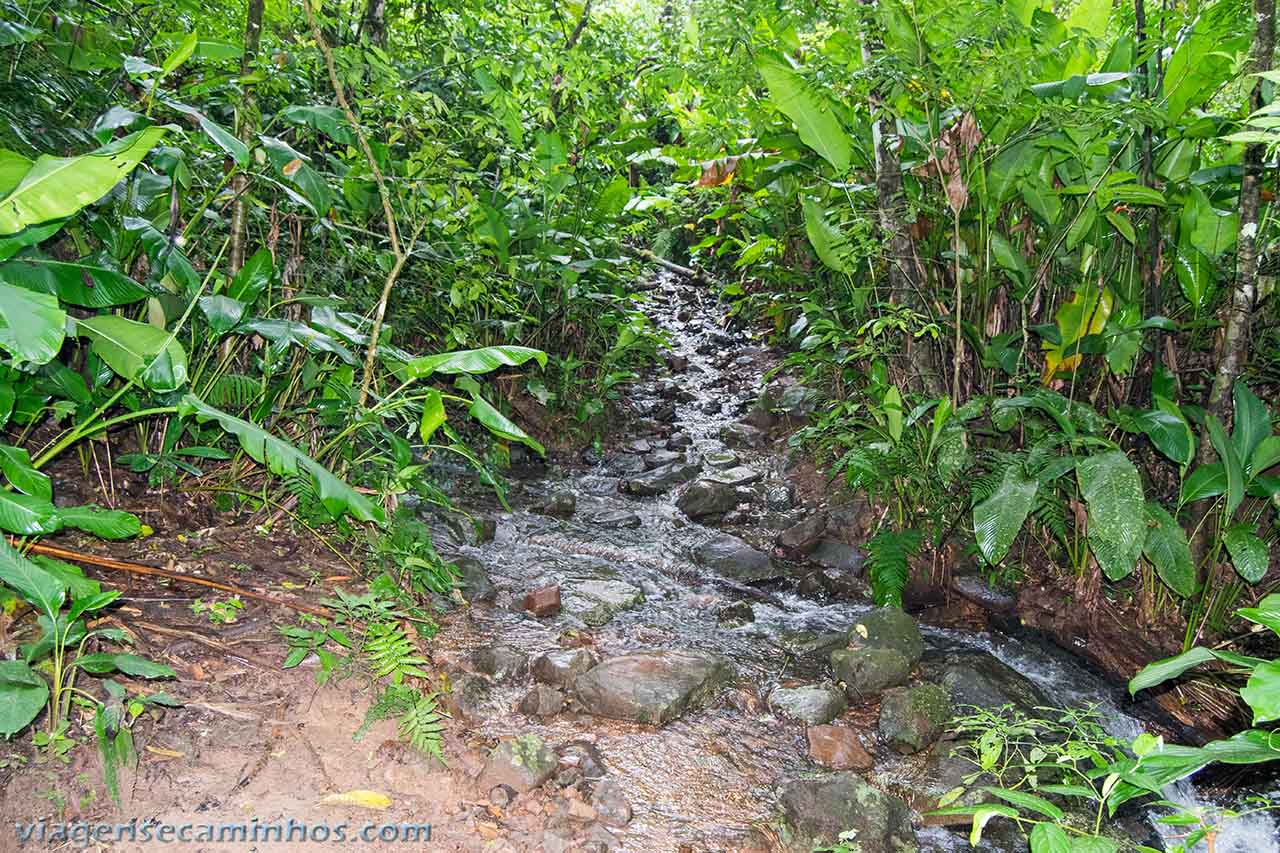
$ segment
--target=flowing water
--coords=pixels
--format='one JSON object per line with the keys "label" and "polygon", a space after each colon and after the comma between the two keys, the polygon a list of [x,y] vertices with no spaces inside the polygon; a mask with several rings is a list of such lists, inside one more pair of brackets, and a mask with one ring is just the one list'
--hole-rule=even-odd
{"label": "flowing water", "polygon": [[[730,850],[775,812],[774,787],[781,778],[812,771],[803,727],[771,714],[763,701],[776,684],[820,681],[823,668],[796,651],[816,633],[847,630],[871,605],[864,600],[819,600],[799,594],[794,580],[749,587],[720,576],[691,560],[691,552],[725,530],[767,550],[777,531],[805,516],[803,507],[785,508],[784,457],[774,448],[736,449],[738,463],[762,475],[747,509],[730,525],[715,529],[691,522],[675,505],[676,489],[655,497],[634,497],[620,492],[619,480],[643,468],[643,451],[690,443],[689,455],[724,453],[721,430],[736,422],[758,392],[771,355],[741,335],[725,331],[712,294],[668,276],[659,276],[649,302],[650,318],[670,337],[672,376],[637,383],[628,398],[638,415],[633,436],[618,442],[623,451],[579,464],[530,471],[513,479],[509,498],[515,512],[482,506],[498,515],[497,536],[487,544],[457,546],[481,561],[499,587],[520,595],[545,583],[559,583],[569,611],[575,588],[601,581],[642,593],[643,601],[617,612],[602,627],[587,628],[570,614],[538,620],[513,605],[471,609],[466,628],[448,640],[463,651],[499,641],[532,655],[560,647],[573,630],[589,634],[601,658],[639,650],[676,648],[712,651],[732,659],[742,686],[721,700],[658,729],[570,712],[539,721],[510,710],[528,687],[499,688],[483,731],[496,737],[534,732],[552,743],[592,739],[636,809],[633,821],[618,834],[627,851]],[[924,628],[927,666],[961,655],[991,656],[1037,683],[1055,703],[1096,705],[1109,732],[1121,738],[1132,738],[1144,725],[1126,713],[1126,698],[1063,652],[1028,639],[949,628]],[[874,778],[906,797],[926,783],[924,761],[877,750]],[[1218,839],[1216,851],[1278,851],[1275,825],[1267,817],[1240,822]],[[967,850],[965,833],[932,827],[920,831],[921,850]],[[566,520],[532,512],[555,491],[576,494],[576,511]],[[725,625],[717,614],[739,600],[751,605],[754,621]],[[1183,782],[1170,796],[1189,805],[1204,804],[1194,786]],[[868,746],[874,741],[874,719],[860,720],[855,709],[844,718],[865,732]]]}

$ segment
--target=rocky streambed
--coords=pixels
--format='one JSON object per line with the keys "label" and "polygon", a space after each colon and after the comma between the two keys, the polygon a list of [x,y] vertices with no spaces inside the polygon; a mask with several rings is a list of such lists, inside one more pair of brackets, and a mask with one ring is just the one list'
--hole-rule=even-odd
{"label": "rocky streambed", "polygon": [[[983,611],[970,602],[1001,597],[971,576],[965,601],[936,608],[922,620],[869,603],[858,546],[874,523],[867,506],[837,503],[803,459],[778,438],[806,418],[815,403],[811,391],[784,379],[763,380],[775,366],[775,354],[722,326],[722,313],[705,289],[660,276],[648,302],[651,319],[670,336],[663,370],[631,387],[631,426],[606,449],[548,462],[517,460],[508,496],[512,512],[481,495],[459,501],[466,512],[437,522],[437,547],[461,566],[467,605],[451,613],[434,660],[450,674],[453,727],[478,744],[456,764],[474,787],[477,831],[490,850],[627,851],[811,850],[852,829],[859,853],[967,849],[967,827],[926,826],[920,815],[974,768],[951,755],[947,724],[963,706],[1095,704],[1114,735],[1130,738],[1142,728],[1122,695],[1060,649],[988,630]],[[983,849],[1024,850],[1015,834],[992,829]],[[1140,814],[1130,830],[1145,842],[1159,842]],[[1260,850],[1255,833],[1239,849]],[[1217,851],[1236,849],[1220,836]]]}

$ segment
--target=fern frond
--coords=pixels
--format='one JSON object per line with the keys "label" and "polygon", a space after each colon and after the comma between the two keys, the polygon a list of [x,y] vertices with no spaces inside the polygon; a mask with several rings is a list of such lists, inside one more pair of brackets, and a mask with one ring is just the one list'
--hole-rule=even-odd
{"label": "fern frond", "polygon": [[445,724],[442,718],[442,712],[438,709],[436,693],[423,694],[413,690],[415,699],[400,717],[398,727],[399,736],[408,742],[412,747],[445,763],[442,747],[442,741]]}
{"label": "fern frond", "polygon": [[1068,541],[1067,522],[1067,504],[1053,491],[1041,489],[1037,494],[1036,503],[1031,513],[1038,523],[1065,547]]}
{"label": "fern frond", "polygon": [[208,403],[219,408],[235,410],[241,410],[253,404],[261,394],[262,388],[259,379],[243,374],[227,374],[216,380],[208,390],[204,398]]}
{"label": "fern frond", "polygon": [[398,623],[384,623],[370,626],[363,648],[376,678],[390,677],[393,684],[400,684],[407,677],[430,678],[429,674],[422,669],[429,662],[417,653],[417,647]]}
{"label": "fern frond", "polygon": [[901,607],[902,595],[910,576],[909,559],[917,554],[921,543],[921,533],[910,529],[898,532],[883,529],[866,543],[868,573],[875,603],[879,606],[893,605]]}

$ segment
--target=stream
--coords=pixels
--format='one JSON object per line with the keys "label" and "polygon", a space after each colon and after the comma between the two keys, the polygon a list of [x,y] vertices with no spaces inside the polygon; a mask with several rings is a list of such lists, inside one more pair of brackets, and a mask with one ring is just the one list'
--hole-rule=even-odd
{"label": "stream", "polygon": [[[510,480],[510,513],[482,495],[460,501],[469,511],[496,519],[496,533],[488,543],[454,533],[439,548],[478,561],[497,588],[494,606],[474,606],[440,638],[463,669],[474,654],[499,645],[529,657],[585,643],[602,660],[639,651],[675,649],[722,654],[735,670],[734,686],[661,727],[592,715],[586,707],[535,717],[514,710],[529,690],[529,678],[486,678],[482,732],[492,738],[536,734],[549,744],[591,740],[634,809],[629,824],[610,830],[628,852],[730,850],[770,835],[766,823],[778,812],[778,781],[821,770],[810,758],[805,726],[769,710],[768,698],[774,687],[830,681],[830,639],[871,610],[857,553],[835,541],[825,541],[816,553],[818,562],[784,560],[772,546],[777,535],[814,513],[797,502],[786,475],[792,463],[784,442],[768,441],[741,423],[777,357],[742,334],[725,330],[713,293],[661,273],[649,295],[648,316],[669,336],[668,372],[633,384],[626,399],[635,412],[630,434],[599,455],[588,450],[580,460],[517,465]],[[1095,705],[1108,732],[1127,741],[1145,726],[1126,712],[1127,698],[1064,651],[1033,639],[954,627],[921,626],[926,648],[916,680],[939,680],[956,661],[1004,680],[1030,679],[1053,704]],[[877,740],[875,718],[855,706],[835,721],[857,731],[876,762],[867,779],[921,807],[914,794],[941,793],[956,783],[930,778],[935,766],[924,753],[902,757]],[[687,487],[686,459],[701,464],[699,478],[719,478],[737,490],[732,508],[702,524],[691,521],[675,502]],[[1276,825],[1267,816],[1233,822],[1216,840],[1215,853],[1265,853],[1279,850]],[[915,824],[920,850],[968,850],[967,827],[927,827]],[[558,584],[563,604],[557,614],[539,619],[522,608],[526,592]],[[1138,814],[1127,830],[1141,843],[1160,844],[1155,825]],[[982,849],[1023,850],[1011,833],[992,832]],[[1190,806],[1207,803],[1193,785],[1182,782],[1169,796]],[[669,488],[649,482],[674,467]]]}

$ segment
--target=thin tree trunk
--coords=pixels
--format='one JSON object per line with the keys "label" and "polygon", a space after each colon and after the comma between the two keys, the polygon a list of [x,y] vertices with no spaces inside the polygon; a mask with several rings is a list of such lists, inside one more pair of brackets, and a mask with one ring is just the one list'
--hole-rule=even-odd
{"label": "thin tree trunk", "polygon": [[[1140,279],[1144,295],[1144,311],[1147,317],[1161,314],[1163,306],[1162,284],[1159,270],[1161,241],[1160,230],[1160,208],[1152,207],[1147,217],[1146,242],[1145,250],[1135,246]],[[1150,348],[1135,371],[1135,380],[1131,390],[1130,401],[1142,406],[1148,400],[1155,375],[1162,363],[1163,337],[1159,328],[1150,331]],[[1153,133],[1150,124],[1143,128],[1140,151],[1142,184],[1153,187],[1155,181],[1153,158]],[[1145,0],[1135,0],[1135,32],[1138,56],[1145,54],[1148,41]],[[1156,86],[1154,68],[1155,58],[1144,61],[1140,80],[1143,99],[1149,99]]]}
{"label": "thin tree trunk", "polygon": [[[243,267],[246,254],[247,229],[245,197],[248,189],[248,176],[242,171],[237,171],[231,183],[234,196],[230,229],[229,269],[233,276]],[[240,70],[242,79],[249,74],[260,48],[262,22],[265,0],[250,0],[247,5],[244,44]],[[238,137],[249,146],[258,124],[256,100],[251,83],[242,83],[243,91],[241,103],[237,118]]]}
{"label": "thin tree trunk", "polygon": [[385,17],[386,7],[386,0],[368,0],[361,24],[361,36],[370,43],[381,48],[385,47],[387,34]]}
{"label": "thin tree trunk", "polygon": [[[577,24],[566,40],[562,53],[567,54],[572,51],[582,36],[589,22],[593,0],[587,0]],[[560,109],[563,83],[564,64],[562,60],[558,65],[552,81],[550,101],[550,107],[552,115],[558,117]]]}

